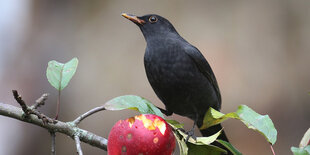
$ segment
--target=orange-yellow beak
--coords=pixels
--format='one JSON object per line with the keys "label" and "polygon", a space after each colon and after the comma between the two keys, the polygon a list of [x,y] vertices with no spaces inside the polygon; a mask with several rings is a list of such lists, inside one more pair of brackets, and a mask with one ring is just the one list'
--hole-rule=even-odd
{"label": "orange-yellow beak", "polygon": [[125,13],[122,13],[121,15],[126,18],[137,24],[142,25],[146,22],[145,21],[141,19],[140,20],[137,16]]}

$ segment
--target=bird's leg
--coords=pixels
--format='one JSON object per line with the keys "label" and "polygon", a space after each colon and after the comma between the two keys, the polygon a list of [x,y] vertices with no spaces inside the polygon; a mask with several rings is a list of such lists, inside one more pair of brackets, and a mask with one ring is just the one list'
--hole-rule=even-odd
{"label": "bird's leg", "polygon": [[187,143],[190,137],[192,137],[195,141],[196,139],[196,137],[194,133],[195,128],[196,124],[197,121],[195,120],[191,130],[190,130],[186,132],[187,136],[186,141]]}
{"label": "bird's leg", "polygon": [[197,123],[198,119],[198,113],[196,113],[196,116],[191,130],[187,131],[186,134],[188,135],[186,139],[186,142],[188,142],[189,138],[192,137],[195,141],[196,139],[196,137],[194,133],[195,127]]}
{"label": "bird's leg", "polygon": [[163,109],[159,107],[157,107],[161,112],[167,116],[170,116],[174,113],[171,111],[169,111],[165,109]]}

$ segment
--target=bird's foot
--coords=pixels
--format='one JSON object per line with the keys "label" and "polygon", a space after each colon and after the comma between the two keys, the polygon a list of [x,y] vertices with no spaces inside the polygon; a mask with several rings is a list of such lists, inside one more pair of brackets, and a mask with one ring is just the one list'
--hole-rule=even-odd
{"label": "bird's foot", "polygon": [[193,129],[188,131],[185,131],[185,129],[181,128],[176,129],[179,130],[185,133],[187,136],[185,140],[186,144],[191,136],[196,142],[196,138],[197,138],[194,133],[194,130]]}
{"label": "bird's foot", "polygon": [[194,130],[190,130],[184,133],[188,134],[187,135],[187,137],[185,142],[188,142],[189,138],[191,137],[196,141],[197,138],[194,133]]}

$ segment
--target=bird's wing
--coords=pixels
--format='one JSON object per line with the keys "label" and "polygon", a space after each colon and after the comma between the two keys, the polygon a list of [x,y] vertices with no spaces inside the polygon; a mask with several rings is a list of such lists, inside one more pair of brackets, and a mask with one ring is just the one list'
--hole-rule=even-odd
{"label": "bird's wing", "polygon": [[218,98],[219,103],[219,107],[221,107],[221,96],[217,81],[213,72],[209,64],[205,58],[201,53],[196,47],[190,45],[185,49],[185,53],[194,61],[197,67],[204,76],[209,80],[213,87],[215,91]]}

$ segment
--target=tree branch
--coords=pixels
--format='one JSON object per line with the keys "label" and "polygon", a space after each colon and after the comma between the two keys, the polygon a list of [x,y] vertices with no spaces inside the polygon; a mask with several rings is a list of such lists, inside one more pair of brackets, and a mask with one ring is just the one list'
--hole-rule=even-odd
{"label": "tree branch", "polygon": [[80,140],[78,136],[79,135],[75,135],[74,137],[76,145],[77,150],[77,154],[79,155],[83,155],[82,148],[81,150]]}
{"label": "tree branch", "polygon": [[45,102],[47,99],[49,94],[46,93],[44,94],[38,99],[37,99],[35,104],[30,107],[32,109],[36,109],[41,106],[45,104]]}
{"label": "tree branch", "polygon": [[[42,120],[44,124],[49,123],[55,123],[53,124],[57,123],[57,120],[52,119],[36,110],[36,109],[29,108],[26,104],[22,99],[22,98],[18,93],[16,90],[12,90],[13,94],[13,95],[16,100],[20,105],[21,106],[24,113],[25,113],[24,117],[28,117],[31,114],[33,114],[37,116],[38,118]],[[36,105],[35,103],[34,106]]]}
{"label": "tree branch", "polygon": [[26,103],[22,100],[22,98],[18,93],[16,90],[12,90],[13,95],[15,99],[19,104],[22,108],[22,110],[26,113],[24,114],[29,115],[30,114],[27,107]]}
{"label": "tree branch", "polygon": [[[107,139],[106,139],[86,130],[77,127],[74,123],[70,122],[65,122],[59,121],[52,123],[43,123],[45,122],[41,120],[43,119],[38,118],[37,115],[29,114],[26,118],[22,109],[8,104],[0,103],[0,115],[1,115],[13,118],[18,120],[36,125],[46,129],[50,131],[62,133],[71,137],[72,138],[74,138],[74,135],[78,135],[79,139],[83,142],[91,145],[95,147],[100,148],[104,150],[107,150]],[[17,93],[17,99],[21,98]],[[46,116],[47,119],[52,119],[50,118]],[[25,103],[26,108],[28,109],[26,105]],[[25,109],[25,107],[22,108]],[[15,97],[16,93],[14,96]]]}
{"label": "tree branch", "polygon": [[56,142],[56,136],[55,132],[50,132],[51,138],[51,155],[56,155],[56,148],[55,150]]}
{"label": "tree branch", "polygon": [[92,109],[85,113],[81,115],[76,119],[73,121],[72,122],[73,124],[77,126],[82,120],[91,115],[95,113],[100,111],[105,110],[104,106],[99,106],[101,107],[97,107],[93,109]]}

